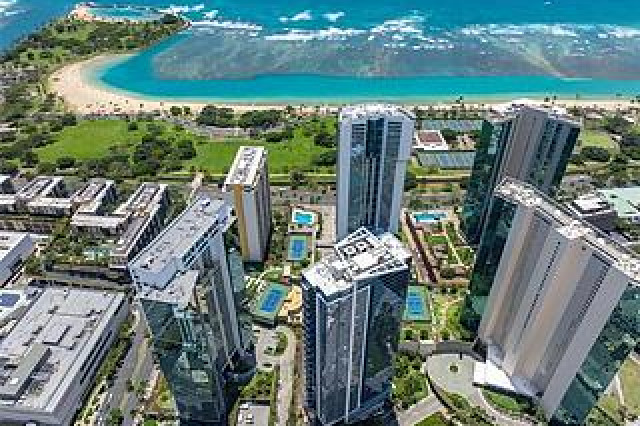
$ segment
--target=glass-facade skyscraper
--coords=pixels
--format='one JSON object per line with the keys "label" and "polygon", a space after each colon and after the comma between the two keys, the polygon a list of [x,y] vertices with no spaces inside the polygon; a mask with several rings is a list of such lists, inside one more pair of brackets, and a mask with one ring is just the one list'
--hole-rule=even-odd
{"label": "glass-facade skyscraper", "polygon": [[341,239],[362,226],[378,233],[397,232],[403,198],[406,169],[410,156],[414,130],[414,116],[408,111],[402,108],[390,105],[371,104],[347,107],[341,110],[339,120],[339,136],[337,168],[337,199],[336,228],[337,238]]}
{"label": "glass-facade skyscraper", "polygon": [[552,424],[583,424],[591,410],[608,387],[614,376],[631,351],[640,343],[640,262],[630,250],[610,239],[532,186],[509,178],[496,188],[495,199],[480,246],[465,317],[470,314],[477,329],[478,340],[488,349],[485,367],[476,364],[476,369],[499,367],[510,381],[495,380],[496,375],[476,371],[473,377],[485,377],[485,386],[494,386],[530,396],[537,400]]}
{"label": "glass-facade skyscraper", "polygon": [[180,215],[146,248],[130,263],[129,267],[152,337],[154,353],[175,399],[182,424],[226,424],[227,402],[225,396],[225,375],[244,354],[240,329],[237,316],[235,290],[242,290],[238,280],[244,280],[238,248],[238,237],[232,233],[235,228],[231,207],[223,201],[200,197]]}
{"label": "glass-facade skyscraper", "polygon": [[507,176],[530,183],[546,194],[552,194],[562,179],[580,131],[580,124],[567,116],[562,110],[514,104],[508,104],[498,108],[484,121],[480,137],[476,145],[476,153],[471,177],[468,186],[461,218],[461,228],[469,243],[478,245],[482,233],[487,223],[494,188]]}
{"label": "glass-facade skyscraper", "polygon": [[350,423],[366,419],[380,409],[390,396],[393,373],[392,361],[397,350],[401,323],[409,278],[410,254],[394,236],[388,233],[378,237],[363,227],[335,245],[333,253],[303,272],[303,310],[305,393],[304,404],[310,415],[326,426],[339,422]]}

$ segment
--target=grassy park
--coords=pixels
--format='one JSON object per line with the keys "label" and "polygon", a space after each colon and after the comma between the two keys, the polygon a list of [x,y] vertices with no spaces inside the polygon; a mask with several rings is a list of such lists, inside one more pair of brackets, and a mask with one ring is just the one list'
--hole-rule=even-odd
{"label": "grassy park", "polygon": [[636,416],[640,416],[640,364],[629,358],[623,363],[619,373],[620,380],[626,406],[629,413]]}
{"label": "grassy park", "polygon": [[588,129],[584,129],[580,134],[580,139],[582,142],[582,147],[598,147],[607,149],[611,151],[618,151],[618,144],[612,139],[611,135],[606,132],[599,130]]}
{"label": "grassy park", "polygon": [[78,160],[100,157],[108,154],[116,147],[130,148],[142,137],[143,130],[129,131],[127,127],[128,123],[123,120],[98,120],[96,121],[81,121],[75,126],[67,127],[55,135],[53,143],[35,150],[40,160],[46,162],[55,162],[59,157],[70,156]]}
{"label": "grassy park", "polygon": [[327,149],[314,145],[312,137],[304,136],[302,129],[295,129],[293,139],[275,143],[268,143],[261,139],[242,139],[238,138],[206,141],[195,145],[197,156],[186,162],[184,166],[187,171],[192,166],[197,169],[206,171],[212,174],[222,174],[228,171],[239,147],[245,145],[267,146],[269,152],[269,173],[282,174],[289,173],[292,169],[297,168],[307,171],[315,171],[321,173],[334,171],[332,167],[320,166],[313,166],[313,157],[326,151]]}
{"label": "grassy park", "polygon": [[294,129],[292,138],[277,142],[267,142],[261,138],[231,138],[211,139],[197,135],[168,123],[158,120],[151,122],[138,121],[133,127],[127,120],[84,120],[73,126],[65,127],[58,132],[51,133],[52,141],[47,145],[34,149],[40,163],[55,163],[59,158],[72,157],[78,162],[100,158],[117,153],[133,156],[138,146],[153,129],[161,139],[172,142],[187,140],[191,142],[195,150],[195,156],[184,160],[178,165],[182,171],[200,170],[212,174],[223,174],[227,173],[239,147],[243,145],[266,146],[269,151],[269,169],[271,173],[286,174],[295,169],[320,173],[333,173],[335,167],[328,165],[317,165],[314,161],[317,156],[332,150],[314,144],[313,132],[303,126],[299,126]]}
{"label": "grassy park", "polygon": [[423,361],[419,356],[400,353],[394,360],[394,367],[393,389],[392,394],[394,402],[406,409],[427,396],[429,391],[427,381],[425,376],[421,371]]}

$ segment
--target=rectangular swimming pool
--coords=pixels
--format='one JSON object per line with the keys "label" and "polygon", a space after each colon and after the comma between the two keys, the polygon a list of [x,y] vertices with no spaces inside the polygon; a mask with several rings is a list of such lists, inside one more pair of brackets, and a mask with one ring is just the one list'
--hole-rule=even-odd
{"label": "rectangular swimming pool", "polygon": [[293,221],[295,224],[302,225],[311,225],[315,222],[313,214],[309,212],[299,211],[295,211],[293,217]]}
{"label": "rectangular swimming pool", "polygon": [[441,211],[428,211],[424,212],[414,213],[413,216],[414,220],[418,223],[435,223],[440,221],[448,217],[448,213]]}

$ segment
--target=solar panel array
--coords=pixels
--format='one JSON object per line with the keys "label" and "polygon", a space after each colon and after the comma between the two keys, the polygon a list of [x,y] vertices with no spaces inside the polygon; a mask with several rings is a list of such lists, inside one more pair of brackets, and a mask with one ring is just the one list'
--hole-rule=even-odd
{"label": "solar panel array", "polygon": [[441,151],[435,152],[419,152],[417,155],[420,165],[424,167],[432,167],[434,166],[443,169],[472,169],[475,154],[474,151]]}
{"label": "solar panel array", "polygon": [[483,122],[483,120],[471,120],[463,119],[457,120],[423,120],[421,129],[426,130],[440,130],[449,129],[454,131],[463,132],[467,132],[481,130]]}

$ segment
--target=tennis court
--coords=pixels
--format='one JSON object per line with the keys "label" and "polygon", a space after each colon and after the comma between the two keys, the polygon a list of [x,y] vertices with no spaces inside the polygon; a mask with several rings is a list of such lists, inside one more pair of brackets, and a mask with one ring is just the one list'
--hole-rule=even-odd
{"label": "tennis court", "polygon": [[483,120],[468,120],[464,119],[456,120],[422,120],[422,130],[442,130],[447,129],[460,132],[468,132],[482,130]]}
{"label": "tennis court", "polygon": [[283,285],[276,283],[269,283],[266,289],[258,299],[254,307],[253,312],[254,319],[271,325],[275,324],[275,319],[285,300],[289,291],[289,288]]}
{"label": "tennis court", "polygon": [[288,253],[288,260],[293,261],[299,261],[307,258],[308,254],[308,241],[306,236],[300,235],[292,235],[289,240]]}
{"label": "tennis court", "polygon": [[428,308],[425,288],[422,286],[409,286],[407,294],[404,318],[407,321],[429,321],[429,312]]}
{"label": "tennis court", "polygon": [[443,169],[471,169],[473,165],[475,154],[473,151],[435,151],[433,152],[421,152],[417,154],[420,165],[424,167],[434,166]]}

